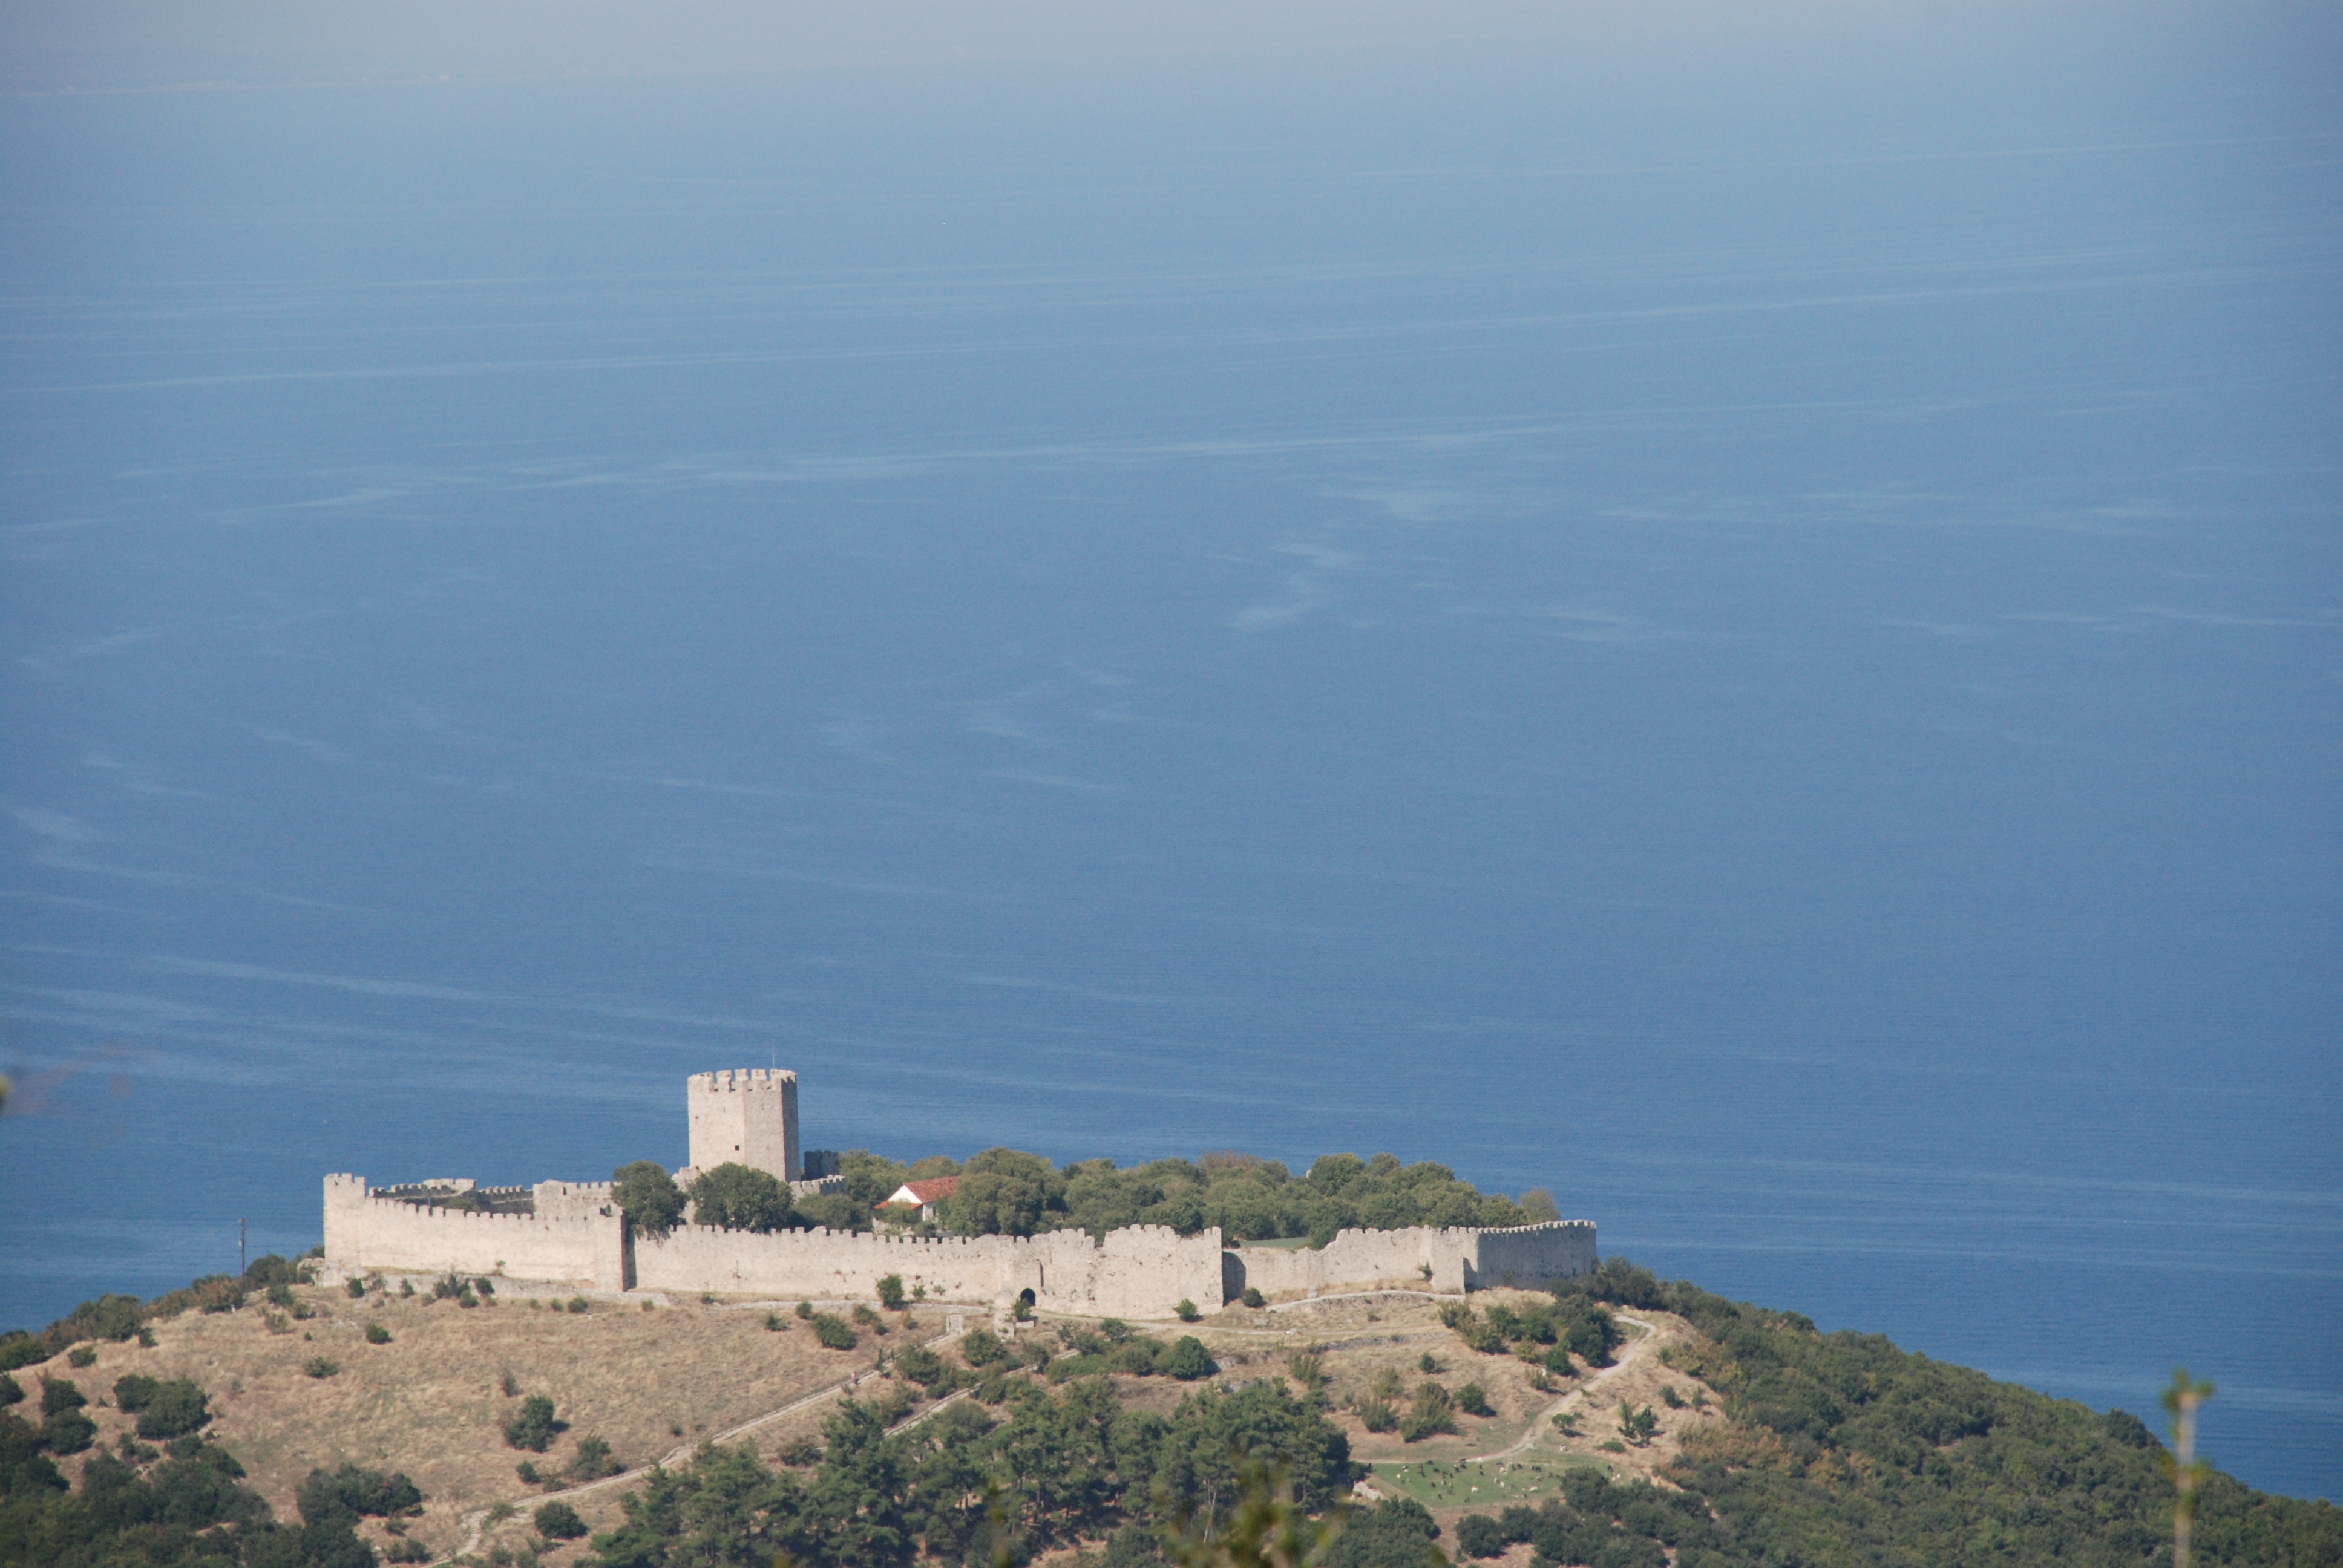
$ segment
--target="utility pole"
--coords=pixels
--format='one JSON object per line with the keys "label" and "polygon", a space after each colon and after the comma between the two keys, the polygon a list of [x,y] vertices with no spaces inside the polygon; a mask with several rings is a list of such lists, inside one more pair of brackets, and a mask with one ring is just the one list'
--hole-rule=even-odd
{"label": "utility pole", "polygon": [[240,1279],[247,1271],[248,1267],[246,1258],[247,1220],[239,1218],[239,1275]]}

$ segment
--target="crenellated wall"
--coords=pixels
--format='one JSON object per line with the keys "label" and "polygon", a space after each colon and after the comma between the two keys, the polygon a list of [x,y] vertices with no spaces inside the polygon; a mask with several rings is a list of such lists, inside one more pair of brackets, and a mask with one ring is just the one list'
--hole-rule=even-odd
{"label": "crenellated wall", "polygon": [[820,1230],[759,1234],[694,1226],[679,1228],[665,1238],[638,1237],[634,1242],[634,1283],[639,1287],[687,1293],[719,1292],[830,1299],[874,1298],[880,1278],[899,1274],[906,1289],[923,1285],[930,1299],[989,1302],[1031,1290],[1040,1307],[1075,1314],[1166,1318],[1182,1298],[1211,1307],[1220,1304],[1221,1246],[1217,1231],[1185,1238],[1163,1227],[1139,1227],[1111,1232],[1102,1243],[1080,1231],[1058,1231],[1034,1237],[910,1238]]}
{"label": "crenellated wall", "polygon": [[1393,1231],[1343,1230],[1322,1249],[1248,1247],[1236,1250],[1229,1269],[1232,1294],[1250,1285],[1267,1294],[1322,1292],[1329,1290],[1401,1286],[1450,1292],[1502,1284],[1534,1287],[1592,1271],[1595,1264],[1595,1228],[1592,1221],[1571,1221],[1499,1230],[1420,1227]]}
{"label": "crenellated wall", "polygon": [[873,1299],[880,1279],[892,1273],[937,1300],[994,1302],[1031,1291],[1039,1308],[1072,1314],[1162,1319],[1183,1299],[1212,1311],[1251,1286],[1275,1296],[1393,1285],[1453,1292],[1497,1284],[1540,1285],[1592,1271],[1596,1261],[1593,1223],[1569,1221],[1509,1230],[1342,1231],[1322,1249],[1222,1248],[1217,1229],[1184,1237],[1163,1226],[1136,1226],[1111,1231],[1101,1241],[1075,1230],[1030,1237],[911,1238],[815,1230],[759,1233],[682,1225],[663,1238],[626,1238],[608,1183],[540,1182],[534,1190],[536,1215],[476,1213],[429,1207],[374,1193],[360,1176],[325,1178],[326,1261],[343,1271],[458,1272],[598,1287],[819,1299]]}
{"label": "crenellated wall", "polygon": [[362,1177],[337,1174],[325,1180],[325,1261],[346,1271],[449,1272],[590,1284],[607,1289],[624,1289],[623,1234],[616,1214],[509,1214],[437,1209],[371,1194]]}
{"label": "crenellated wall", "polygon": [[541,1218],[578,1218],[616,1213],[613,1182],[572,1182],[548,1181],[538,1183],[531,1191],[536,1214]]}
{"label": "crenellated wall", "polygon": [[1556,1221],[1525,1227],[1476,1231],[1463,1282],[1466,1288],[1485,1289],[1499,1286],[1542,1287],[1554,1281],[1590,1274],[1597,1268],[1596,1227],[1592,1221]]}

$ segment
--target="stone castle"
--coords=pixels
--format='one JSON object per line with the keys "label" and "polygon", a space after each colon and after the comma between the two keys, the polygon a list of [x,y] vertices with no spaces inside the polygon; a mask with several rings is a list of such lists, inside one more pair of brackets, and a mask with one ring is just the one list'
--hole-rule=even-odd
{"label": "stone castle", "polygon": [[[1184,1237],[1163,1226],[1131,1226],[1096,1239],[1078,1230],[1030,1236],[917,1237],[819,1230],[761,1233],[684,1224],[664,1237],[631,1234],[620,1219],[610,1184],[545,1181],[531,1188],[488,1189],[454,1178],[377,1190],[358,1175],[335,1174],[324,1179],[324,1260],[334,1275],[455,1273],[574,1288],[817,1300],[870,1299],[888,1274],[936,1301],[1003,1307],[1018,1300],[1066,1314],[1168,1319],[1183,1300],[1211,1312],[1252,1287],[1273,1298],[1392,1285],[1453,1292],[1497,1284],[1535,1286],[1591,1271],[1597,1261],[1594,1222],[1562,1221],[1508,1229],[1343,1230],[1322,1249],[1224,1242],[1216,1228]],[[680,1179],[729,1161],[766,1171],[804,1194],[835,1188],[836,1155],[800,1150],[796,1075],[789,1070],[746,1070],[693,1075],[687,1089],[690,1161]]]}

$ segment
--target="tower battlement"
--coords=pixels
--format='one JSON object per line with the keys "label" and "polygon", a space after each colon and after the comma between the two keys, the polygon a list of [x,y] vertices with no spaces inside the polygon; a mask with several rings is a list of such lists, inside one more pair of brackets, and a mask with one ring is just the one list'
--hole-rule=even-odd
{"label": "tower battlement", "polygon": [[690,1166],[704,1172],[724,1163],[738,1163],[764,1171],[787,1182],[802,1179],[796,1073],[787,1070],[736,1069],[691,1074],[687,1087]]}

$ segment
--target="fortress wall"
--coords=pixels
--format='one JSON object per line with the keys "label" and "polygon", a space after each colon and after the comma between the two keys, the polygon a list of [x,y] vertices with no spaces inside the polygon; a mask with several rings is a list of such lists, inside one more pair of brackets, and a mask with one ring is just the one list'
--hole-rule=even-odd
{"label": "fortress wall", "polygon": [[531,1191],[536,1212],[538,1218],[581,1218],[598,1215],[606,1209],[615,1209],[614,1184],[607,1181],[584,1183],[549,1181],[538,1183]]}
{"label": "fortress wall", "polygon": [[1342,1231],[1322,1250],[1255,1248],[1239,1249],[1229,1271],[1238,1290],[1249,1285],[1269,1294],[1397,1286],[1452,1292],[1510,1283],[1534,1287],[1592,1271],[1596,1263],[1595,1228],[1592,1221],[1574,1221],[1498,1230],[1420,1227],[1398,1231]]}
{"label": "fortress wall", "polygon": [[450,1272],[591,1284],[608,1289],[622,1288],[621,1224],[615,1216],[550,1217],[436,1210],[370,1194],[363,1177],[337,1175],[326,1178],[327,1260],[345,1271]]}
{"label": "fortress wall", "polygon": [[900,1274],[907,1290],[924,1283],[930,1298],[990,1302],[995,1295],[1000,1238],[897,1238],[820,1230],[760,1233],[681,1225],[664,1238],[639,1236],[634,1241],[634,1283],[639,1288],[690,1292],[741,1292],[782,1297],[876,1300],[878,1280],[888,1274]]}
{"label": "fortress wall", "polygon": [[1137,1226],[1112,1231],[1100,1243],[1080,1231],[1050,1232],[1031,1238],[1004,1239],[1000,1276],[1002,1295],[1033,1289],[1037,1305],[1053,1311],[1086,1315],[1159,1319],[1171,1317],[1182,1298],[1210,1311],[1222,1304],[1221,1237],[1216,1228],[1189,1238],[1163,1226]]}
{"label": "fortress wall", "polygon": [[[1461,1292],[1464,1287],[1465,1232],[1419,1227],[1396,1231],[1343,1230],[1322,1249],[1242,1249],[1244,1283],[1270,1294],[1393,1286]],[[1423,1271],[1426,1264],[1433,1270],[1429,1281]]]}
{"label": "fortress wall", "polygon": [[685,1225],[665,1238],[636,1238],[631,1273],[609,1183],[543,1182],[535,1189],[536,1216],[440,1211],[377,1195],[357,1175],[325,1178],[326,1261],[344,1271],[458,1272],[595,1286],[825,1299],[876,1299],[878,1280],[890,1273],[941,1300],[991,1302],[1031,1289],[1039,1307],[1076,1314],[1161,1320],[1183,1297],[1212,1311],[1251,1285],[1272,1295],[1397,1286],[1453,1292],[1509,1283],[1533,1287],[1592,1271],[1596,1262],[1596,1229],[1591,1221],[1574,1221],[1503,1230],[1417,1228],[1402,1231],[1342,1231],[1322,1249],[1242,1248],[1223,1253],[1217,1230],[1182,1238],[1166,1227],[1138,1226],[1110,1232],[1101,1243],[1079,1231],[1029,1237],[903,1238],[821,1231],[759,1234]]}
{"label": "fortress wall", "polygon": [[1209,1310],[1222,1304],[1220,1237],[1216,1230],[1184,1239],[1166,1227],[1135,1227],[1110,1233],[1103,1246],[1081,1231],[1050,1232],[1033,1237],[899,1238],[825,1231],[753,1233],[684,1225],[664,1238],[638,1237],[634,1243],[634,1282],[637,1288],[825,1299],[875,1299],[880,1278],[898,1273],[906,1286],[925,1285],[930,1299],[989,1302],[1031,1289],[1038,1305],[1049,1310],[1087,1315],[1166,1318],[1183,1297]]}
{"label": "fortress wall", "polygon": [[1473,1243],[1467,1258],[1466,1286],[1486,1289],[1499,1285],[1537,1288],[1559,1280],[1592,1273],[1597,1264],[1595,1224],[1587,1221],[1559,1221],[1532,1226],[1471,1232]]}
{"label": "fortress wall", "polygon": [[1222,1234],[1216,1226],[1185,1238],[1164,1227],[1145,1226],[1109,1231],[1096,1254],[1093,1312],[1105,1316],[1159,1318],[1172,1315],[1174,1306],[1184,1298],[1208,1312],[1224,1303]]}

